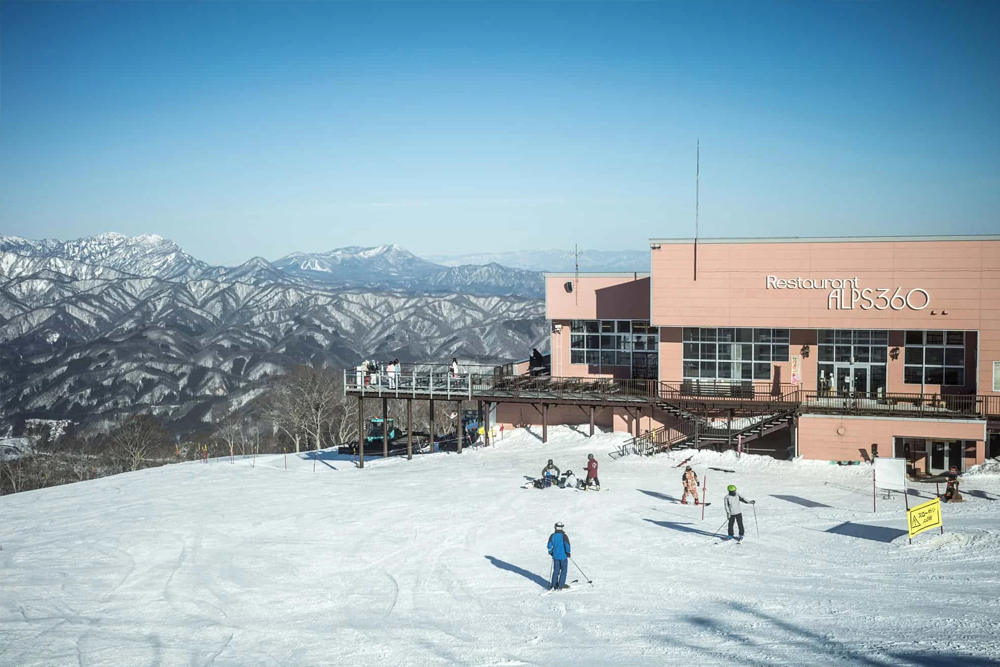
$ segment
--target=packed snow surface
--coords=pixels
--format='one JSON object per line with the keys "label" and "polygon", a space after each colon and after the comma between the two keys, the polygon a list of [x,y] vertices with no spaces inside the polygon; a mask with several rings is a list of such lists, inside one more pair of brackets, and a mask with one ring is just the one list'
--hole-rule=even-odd
{"label": "packed snow surface", "polygon": [[[516,431],[492,448],[406,459],[370,460],[363,471],[332,454],[282,457],[181,464],[2,498],[0,665],[289,665],[425,666],[436,665],[705,665],[983,666],[1000,664],[1000,521],[1000,477],[971,476],[962,487],[968,502],[943,506],[945,533],[925,532],[908,545],[902,496],[880,501],[872,511],[871,467],[699,453],[690,462],[708,485],[708,509],[679,503],[682,453],[612,461],[605,455],[626,437],[622,434],[586,435],[560,426],[543,446],[536,432]],[[599,457],[602,492],[519,488],[551,458],[561,467],[583,472],[588,451]],[[571,590],[545,594],[550,562],[544,546],[556,520],[565,522],[579,569],[570,566]],[[744,512],[746,543],[722,542],[712,535],[724,520],[721,494],[728,483],[758,503]],[[912,503],[931,497],[934,485],[917,485]]]}

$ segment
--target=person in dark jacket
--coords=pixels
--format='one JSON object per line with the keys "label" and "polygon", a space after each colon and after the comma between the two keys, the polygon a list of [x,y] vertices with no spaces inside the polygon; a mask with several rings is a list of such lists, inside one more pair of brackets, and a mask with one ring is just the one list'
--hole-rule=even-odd
{"label": "person in dark jacket", "polygon": [[554,527],[554,531],[548,541],[547,549],[549,554],[553,559],[552,577],[550,584],[550,590],[555,590],[568,588],[566,583],[568,560],[571,556],[571,546],[569,537],[564,531],[564,526],[563,522],[557,522]]}
{"label": "person in dark jacket", "polygon": [[589,489],[592,481],[595,484],[596,490],[600,490],[600,484],[598,476],[598,463],[593,454],[588,454],[587,473],[584,489],[585,490]]}
{"label": "person in dark jacket", "polygon": [[946,490],[942,497],[945,502],[959,501],[963,500],[959,491],[959,480],[957,468],[956,466],[952,466],[946,476]]}
{"label": "person in dark jacket", "polygon": [[737,494],[737,487],[734,485],[728,485],[728,494],[725,498],[724,505],[728,521],[728,539],[733,539],[734,535],[734,523],[737,523],[739,528],[739,535],[736,541],[742,541],[745,534],[744,526],[742,516],[741,503],[755,505],[755,501],[749,501]]}

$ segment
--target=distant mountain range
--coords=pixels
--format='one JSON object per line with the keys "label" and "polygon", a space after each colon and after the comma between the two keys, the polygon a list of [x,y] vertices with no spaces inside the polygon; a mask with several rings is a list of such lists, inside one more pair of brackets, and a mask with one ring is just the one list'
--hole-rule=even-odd
{"label": "distant mountain range", "polygon": [[68,419],[89,424],[123,414],[153,412],[178,431],[198,430],[258,396],[266,379],[302,362],[351,368],[363,358],[400,359],[405,362],[445,362],[455,355],[464,361],[490,364],[527,356],[532,347],[548,348],[540,273],[487,263],[446,267],[417,257],[397,246],[354,247],[313,254],[296,253],[273,263],[258,257],[236,267],[212,266],[189,255],[172,242],[154,235],[103,234],[67,242],[0,236],[0,395],[3,407],[0,426],[15,426],[27,418]]}
{"label": "distant mountain range", "polygon": [[[495,264],[531,271],[567,272],[575,269],[574,253],[570,250],[533,250],[525,251],[471,254],[456,256],[445,255],[429,256],[427,260],[443,266],[450,266]],[[579,271],[584,272],[648,272],[650,268],[650,258],[649,251],[613,251],[581,250],[579,257]]]}
{"label": "distant mountain range", "polygon": [[457,291],[485,295],[517,295],[535,298],[544,298],[544,286],[540,272],[502,266],[495,262],[473,263],[444,266],[418,257],[397,245],[384,245],[372,248],[346,247],[323,253],[294,253],[275,261],[275,267],[293,276],[330,285],[376,288],[395,288],[415,292],[452,292]]}

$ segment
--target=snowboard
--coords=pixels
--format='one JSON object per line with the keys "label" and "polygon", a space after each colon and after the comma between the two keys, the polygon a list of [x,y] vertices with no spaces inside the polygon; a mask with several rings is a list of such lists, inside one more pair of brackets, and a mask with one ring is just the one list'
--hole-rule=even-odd
{"label": "snowboard", "polygon": [[724,472],[729,473],[733,473],[737,472],[735,470],[719,468],[715,467],[709,467],[710,470]]}
{"label": "snowboard", "polygon": [[[693,507],[707,506],[711,506],[712,502],[708,502],[706,503],[701,503],[697,505],[693,503],[686,503],[688,505],[695,506]],[[680,504],[684,505],[685,503],[681,503],[680,501],[675,501],[675,504]]]}
{"label": "snowboard", "polygon": [[676,467],[680,467],[685,465],[695,457],[692,455],[675,466]]}

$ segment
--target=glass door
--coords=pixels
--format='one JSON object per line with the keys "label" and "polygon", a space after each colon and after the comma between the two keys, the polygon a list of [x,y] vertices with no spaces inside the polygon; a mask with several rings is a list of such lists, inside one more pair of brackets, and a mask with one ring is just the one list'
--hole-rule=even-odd
{"label": "glass door", "polygon": [[963,441],[953,441],[948,444],[948,468],[955,467],[960,473],[963,469],[964,447]]}
{"label": "glass door", "polygon": [[946,443],[942,441],[931,441],[930,446],[929,468],[928,472],[932,474],[941,473],[945,472],[947,468],[946,463],[947,456]]}
{"label": "glass door", "polygon": [[849,366],[842,366],[838,365],[834,367],[836,380],[835,385],[835,391],[837,396],[849,396],[851,393],[851,370]]}
{"label": "glass door", "polygon": [[853,390],[857,393],[866,394],[869,390],[869,370],[867,366],[853,367]]}

